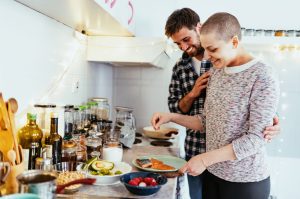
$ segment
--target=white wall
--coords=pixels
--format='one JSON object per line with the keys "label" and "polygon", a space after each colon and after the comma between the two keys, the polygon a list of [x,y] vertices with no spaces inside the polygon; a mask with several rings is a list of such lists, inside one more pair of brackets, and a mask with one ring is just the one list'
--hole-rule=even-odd
{"label": "white wall", "polygon": [[300,8],[300,2],[295,0],[276,1],[272,0],[257,0],[247,1],[243,0],[239,1],[235,0],[218,1],[206,0],[163,0],[165,1],[157,0],[134,0],[135,11],[136,35],[141,36],[164,36],[164,27],[167,17],[176,9],[187,7],[191,8],[197,12],[203,22],[211,15],[216,12],[229,12],[235,15],[239,19],[242,26],[247,28],[262,29],[285,29],[300,30],[300,25],[298,21],[300,17],[299,6]]}
{"label": "white wall", "polygon": [[[1,46],[0,51],[0,92],[2,92],[6,100],[11,97],[15,97],[18,101],[19,105],[18,118],[22,118],[28,110],[29,104],[33,104],[39,102],[61,104],[80,104],[86,101],[89,97],[100,96],[112,98],[112,67],[108,65],[96,63],[88,63],[85,59],[86,46],[84,38],[74,36],[74,31],[66,26],[58,22],[28,8],[14,1],[8,0],[4,0],[0,2],[0,22],[1,26],[0,39]],[[79,88],[75,89],[76,82],[79,82]],[[24,124],[24,120],[20,123]]]}

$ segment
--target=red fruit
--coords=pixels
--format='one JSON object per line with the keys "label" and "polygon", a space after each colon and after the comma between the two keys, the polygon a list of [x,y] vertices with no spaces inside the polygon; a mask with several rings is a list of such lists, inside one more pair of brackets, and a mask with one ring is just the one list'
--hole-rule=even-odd
{"label": "red fruit", "polygon": [[147,186],[145,182],[140,182],[139,185],[141,187],[146,187]]}
{"label": "red fruit", "polygon": [[138,183],[138,184],[144,180],[140,177],[136,177],[136,178],[131,179],[135,181]]}
{"label": "red fruit", "polygon": [[157,186],[158,185],[156,181],[152,181],[150,185],[151,186]]}
{"label": "red fruit", "polygon": [[156,180],[154,178],[150,177],[145,177],[143,180],[148,186],[151,185],[152,182],[155,182],[156,184]]}
{"label": "red fruit", "polygon": [[128,184],[132,185],[133,186],[138,186],[139,183],[135,180],[133,180],[133,179],[129,181]]}

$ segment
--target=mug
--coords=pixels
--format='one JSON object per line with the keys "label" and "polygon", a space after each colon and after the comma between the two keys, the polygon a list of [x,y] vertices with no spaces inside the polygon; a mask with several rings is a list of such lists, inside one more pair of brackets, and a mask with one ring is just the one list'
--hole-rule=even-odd
{"label": "mug", "polygon": [[2,184],[6,179],[10,171],[10,164],[7,162],[0,162],[0,184]]}

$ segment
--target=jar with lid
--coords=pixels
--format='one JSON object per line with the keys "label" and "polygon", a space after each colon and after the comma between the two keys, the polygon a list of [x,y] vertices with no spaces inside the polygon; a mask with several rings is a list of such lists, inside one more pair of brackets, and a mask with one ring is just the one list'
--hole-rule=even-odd
{"label": "jar with lid", "polygon": [[94,124],[97,122],[97,109],[98,103],[96,102],[91,101],[87,103],[87,105],[89,108],[90,112],[90,116],[89,118],[91,123]]}
{"label": "jar with lid", "polygon": [[74,119],[73,115],[74,105],[68,105],[64,106],[64,135],[63,139],[66,140],[70,140],[72,138],[72,134],[74,129],[73,130],[74,124]]}
{"label": "jar with lid", "polygon": [[43,132],[49,133],[50,131],[50,127],[51,113],[54,112],[55,112],[56,106],[55,104],[36,104],[34,105],[37,115],[37,123],[39,127],[43,130]]}
{"label": "jar with lid", "polygon": [[95,102],[97,102],[97,119],[99,120],[101,119],[108,120],[110,116],[110,106],[108,102],[108,99],[106,98],[91,98],[90,101]]}
{"label": "jar with lid", "polygon": [[115,109],[116,113],[114,126],[114,130],[113,130],[115,134],[119,132],[120,138],[120,142],[125,146],[131,148],[134,142],[135,138],[135,134],[136,128],[135,123],[135,119],[133,115],[133,109],[128,107],[116,106]]}
{"label": "jar with lid", "polygon": [[77,159],[76,154],[77,145],[75,141],[71,140],[65,140],[63,141],[62,152],[62,162],[76,162]]}

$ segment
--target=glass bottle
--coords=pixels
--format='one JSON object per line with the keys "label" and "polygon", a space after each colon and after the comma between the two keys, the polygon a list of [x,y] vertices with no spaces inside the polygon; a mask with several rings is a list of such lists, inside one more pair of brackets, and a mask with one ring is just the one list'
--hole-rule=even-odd
{"label": "glass bottle", "polygon": [[28,169],[29,170],[35,169],[35,162],[38,157],[40,157],[40,152],[41,148],[40,147],[41,145],[37,142],[32,142],[29,150],[29,154]]}
{"label": "glass bottle", "polygon": [[100,119],[109,120],[110,112],[110,106],[108,102],[108,99],[106,98],[91,98],[90,101],[95,102],[97,102],[97,119],[100,120]]}
{"label": "glass bottle", "polygon": [[50,133],[49,141],[52,146],[52,152],[53,164],[55,164],[61,162],[62,156],[62,138],[58,133],[58,117],[56,113],[52,113],[51,116]]}
{"label": "glass bottle", "polygon": [[29,159],[29,150],[31,146],[31,143],[36,142],[41,146],[42,139],[43,137],[43,133],[42,131],[36,123],[36,115],[37,114],[27,113],[27,124],[18,131],[18,141],[21,146],[22,146],[24,153],[25,158],[24,156],[25,161],[28,161]]}
{"label": "glass bottle", "polygon": [[72,134],[74,130],[74,119],[73,112],[74,112],[73,110],[74,106],[72,105],[67,105],[65,106],[64,107],[64,138],[62,139],[66,140],[70,140],[72,138]]}

